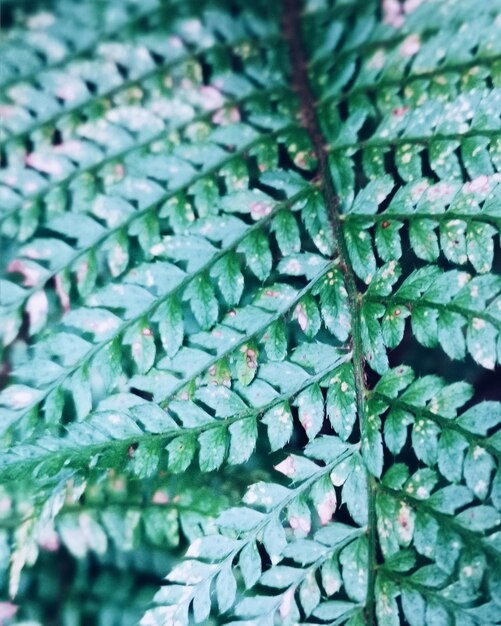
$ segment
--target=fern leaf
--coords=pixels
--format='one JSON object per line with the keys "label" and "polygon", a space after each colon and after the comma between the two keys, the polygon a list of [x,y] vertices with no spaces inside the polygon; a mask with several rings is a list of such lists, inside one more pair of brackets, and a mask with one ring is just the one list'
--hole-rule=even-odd
{"label": "fern leaf", "polygon": [[[501,359],[501,284],[498,272],[500,212],[499,1],[431,0],[420,2],[285,0],[280,3],[210,2],[85,2],[75,8],[62,0],[49,12],[16,15],[2,48],[6,69],[0,81],[4,123],[0,179],[2,255],[0,285],[1,338],[4,361],[0,394],[0,553],[10,560],[8,591],[14,597],[40,552],[63,545],[73,559],[120,567],[118,552],[162,556],[163,584],[151,603],[143,602],[143,625],[184,626],[193,623],[262,626],[303,624],[480,626],[499,623],[500,407],[491,379]],[[173,551],[190,543],[183,560]]]}

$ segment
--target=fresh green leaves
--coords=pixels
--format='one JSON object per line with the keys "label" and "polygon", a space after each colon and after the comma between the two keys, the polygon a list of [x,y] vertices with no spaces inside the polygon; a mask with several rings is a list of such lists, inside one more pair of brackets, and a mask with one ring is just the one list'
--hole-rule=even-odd
{"label": "fresh green leaves", "polygon": [[[306,624],[479,626],[499,622],[500,406],[490,376],[501,360],[501,285],[498,270],[500,210],[499,2],[317,2],[194,2],[103,2],[99,13],[90,1],[69,12],[64,0],[45,12],[8,14],[0,97],[4,127],[0,173],[0,338],[4,363],[0,396],[0,562],[0,584],[7,580],[11,595],[29,588],[22,577],[41,551],[62,545],[81,563],[92,552],[94,568],[125,567],[116,549],[129,552],[133,561],[168,576],[142,620],[144,625],[210,623],[253,626]],[[185,560],[178,561],[171,549],[190,543]],[[104,601],[97,622],[123,620],[107,612]],[[38,613],[20,608],[20,619],[33,620]]]}

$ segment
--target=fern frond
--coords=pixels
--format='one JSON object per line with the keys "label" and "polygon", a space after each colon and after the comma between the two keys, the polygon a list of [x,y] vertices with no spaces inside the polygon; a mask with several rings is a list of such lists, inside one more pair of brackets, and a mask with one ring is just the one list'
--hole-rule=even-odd
{"label": "fern frond", "polygon": [[[6,374],[0,396],[0,477],[6,496],[0,519],[0,547],[11,553],[10,593],[16,593],[23,568],[35,562],[47,531],[77,559],[103,559],[118,550],[163,551],[167,576],[141,623],[146,625],[183,626],[194,623],[258,626],[320,624],[359,626],[493,626],[499,622],[500,438],[501,406],[480,385],[501,360],[501,280],[499,276],[500,180],[499,1],[439,0],[394,2],[322,0],[244,3],[239,1],[123,3],[105,0],[101,25],[96,7],[86,1],[73,17],[62,0],[53,13],[28,18],[25,30],[14,28],[3,46],[7,61],[2,98],[6,114],[0,173],[0,230],[3,243],[0,314]],[[191,542],[185,559],[173,564],[173,548]],[[82,42],[73,45],[69,34],[82,23]],[[210,488],[224,492],[208,506]],[[464,373],[450,366],[458,360],[465,362]]]}
{"label": "fern frond", "polygon": [[[227,496],[238,489],[232,482],[224,486],[224,491],[216,499],[211,489],[211,480],[194,488],[189,482],[178,477],[176,481],[161,479],[144,491],[135,480],[128,480],[127,476],[114,473],[105,480],[90,480],[88,484],[73,484],[62,491],[54,487],[51,498],[45,502],[41,497],[29,510],[23,502],[11,498],[10,510],[4,506],[0,520],[0,529],[5,532],[14,531],[14,535],[7,539],[14,544],[21,528],[29,539],[31,558],[41,549],[55,550],[63,544],[75,558],[84,558],[90,553],[97,555],[105,555],[112,545],[121,552],[147,547],[154,548],[176,547],[185,538],[192,542],[202,534],[214,533],[216,517],[232,500]],[[142,477],[150,475],[144,460],[139,453],[135,459],[135,473]],[[84,489],[86,493],[85,503],[79,500]],[[15,551],[11,559],[16,563],[18,555]],[[1,495],[8,500],[8,491]]]}
{"label": "fern frond", "polygon": [[125,31],[130,31],[146,18],[158,12],[159,4],[155,2],[147,2],[142,5],[142,11],[138,11],[134,3],[129,3],[109,3],[107,7],[89,4],[80,6],[74,11],[67,11],[61,2],[58,8],[60,13],[53,13],[40,11],[32,15],[21,15],[21,23],[5,33],[5,38],[0,49],[5,63],[0,83],[0,87],[4,90],[21,81],[34,81],[41,70],[48,71],[60,68],[92,52],[97,44],[104,38],[118,39]]}
{"label": "fern frond", "polygon": [[[340,463],[346,465],[352,454],[351,446],[325,438],[312,443],[306,448],[307,455],[325,462],[323,467],[305,457],[289,457],[282,463],[281,471],[296,479],[297,486],[287,488],[277,484],[258,483],[250,487],[243,501],[254,508],[236,508],[225,511],[219,519],[220,527],[231,532],[231,536],[221,535],[194,541],[186,555],[191,559],[184,562],[170,573],[169,580],[176,584],[166,587],[157,594],[155,601],[163,606],[151,610],[143,620],[143,624],[169,623],[179,620],[183,623],[187,621],[191,603],[197,622],[206,619],[210,610],[210,591],[213,581],[216,586],[219,609],[223,613],[235,603],[237,584],[232,571],[237,562],[246,587],[252,588],[261,577],[262,566],[256,542],[263,544],[273,562],[282,552],[286,544],[285,534],[280,517],[285,514],[291,524],[305,532],[311,527],[310,513],[306,501],[310,499],[320,507],[334,492],[329,480],[321,501],[314,489],[322,477],[328,476]],[[236,615],[244,617],[258,617],[278,611],[284,600],[284,594],[271,597],[256,596],[236,606]],[[280,572],[276,580],[273,568],[263,574],[263,584],[273,587],[280,586]],[[344,540],[342,529],[333,528],[332,535],[338,530]],[[348,529],[347,536],[357,535],[352,529]]]}
{"label": "fern frond", "polygon": [[[146,226],[149,237],[142,236],[139,241],[145,257],[149,260],[155,253],[154,245],[160,243],[159,222],[172,205],[180,204],[183,192],[205,179],[212,201],[216,201],[213,174],[226,173],[226,167],[231,172],[232,165],[238,165],[240,156],[276,137],[282,129],[270,132],[264,139],[254,136],[249,128],[250,138],[236,153],[222,150],[211,142],[208,146],[220,152],[218,160],[201,173],[194,173],[191,165],[187,166],[178,159],[166,160],[163,164],[180,172],[181,181],[188,174],[192,174],[188,184],[182,182],[172,191],[164,192],[152,180],[137,178],[129,188],[124,189],[127,199],[112,195],[96,194],[90,216],[81,216],[80,228],[76,230],[65,216],[61,215],[50,221],[46,226],[51,231],[76,242],[75,254],[64,242],[58,242],[58,255],[64,259],[63,267],[51,267],[49,271],[34,259],[55,264],[50,251],[46,246],[47,239],[34,239],[21,249],[21,255],[10,262],[9,269],[23,276],[24,284],[34,288],[19,296],[19,289],[4,282],[7,304],[4,315],[15,326],[20,324],[20,304],[36,296],[36,302],[43,303],[47,309],[47,298],[39,291],[49,280],[55,279],[63,309],[68,309],[67,296],[71,286],[70,272],[76,273],[76,284],[83,296],[90,294],[99,278],[97,260],[98,255],[105,255],[107,266],[105,273],[111,274],[110,278],[122,275],[129,265],[129,246],[126,233],[138,236],[138,230]],[[172,224],[170,234],[187,231],[185,227],[193,217],[194,208],[184,204],[170,219]],[[15,338],[12,328],[8,326],[7,343]],[[98,218],[106,214],[109,227],[103,226]],[[45,325],[35,324],[34,333]],[[139,196],[142,196],[141,204],[135,208]],[[152,160],[151,167],[161,165]],[[15,294],[8,293],[12,288]]]}
{"label": "fern frond", "polygon": [[[4,619],[10,621],[9,614],[17,621],[28,619],[37,624],[47,623],[55,613],[64,620],[89,621],[107,619],[113,619],[123,624],[130,625],[137,623],[141,618],[144,605],[155,591],[156,581],[168,565],[168,560],[162,557],[160,552],[143,548],[133,553],[120,553],[114,562],[110,556],[81,559],[72,559],[64,549],[53,552],[46,552],[33,567],[26,569],[22,587],[14,602],[3,597],[0,605]],[[86,581],[92,577],[92,588],[86,588]],[[62,598],[58,592],[62,587],[67,591]]]}
{"label": "fern frond", "polygon": [[[253,24],[235,23],[233,30],[228,24],[224,31],[225,43],[217,42],[217,35],[221,34],[215,22],[218,14],[208,14],[208,24],[190,22],[180,16],[179,6],[168,16],[176,25],[169,30],[170,41],[164,42],[158,32],[154,35],[141,33],[132,39],[130,35],[125,41],[99,41],[97,58],[71,60],[66,61],[64,71],[50,67],[36,74],[37,89],[31,85],[23,84],[23,78],[4,87],[8,100],[5,104],[6,130],[10,132],[7,138],[9,142],[17,142],[48,129],[69,126],[69,132],[77,124],[83,125],[88,117],[95,117],[94,109],[101,107],[108,108],[115,98],[118,105],[132,97],[131,90],[159,88],[162,80],[166,79],[172,66],[196,60],[198,55],[207,48],[214,53],[249,43]],[[136,18],[132,21],[148,21],[151,16],[145,10],[140,19]],[[157,22],[165,17],[163,9],[159,14],[158,9],[153,14]],[[104,66],[107,73],[99,74],[92,71]],[[146,93],[140,95],[147,101],[152,97]],[[47,136],[41,141],[47,144]],[[87,52],[94,52],[92,47]]]}
{"label": "fern frond", "polygon": [[444,272],[432,265],[410,274],[393,295],[381,296],[368,296],[366,301],[385,305],[381,326],[383,340],[388,348],[395,348],[401,342],[405,328],[405,318],[410,317],[414,336],[425,347],[440,346],[451,359],[465,358],[466,350],[478,364],[493,370],[499,358],[496,345],[501,325],[499,310],[501,283],[498,276],[490,275],[472,277],[468,273],[455,270]]}

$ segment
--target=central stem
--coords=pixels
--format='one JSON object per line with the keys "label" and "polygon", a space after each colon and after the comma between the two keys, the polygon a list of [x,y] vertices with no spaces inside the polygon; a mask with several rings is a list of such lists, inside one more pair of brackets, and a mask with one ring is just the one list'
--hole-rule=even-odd
{"label": "central stem", "polygon": [[[351,318],[352,346],[357,406],[362,442],[365,438],[368,430],[366,408],[365,361],[362,343],[360,297],[355,276],[349,257],[340,216],[339,203],[328,161],[328,142],[322,131],[317,117],[315,101],[309,80],[307,69],[308,62],[304,49],[301,30],[301,0],[283,0],[283,35],[288,44],[291,64],[293,87],[299,98],[301,123],[309,135],[318,163],[318,171],[321,181],[321,188],[331,227],[335,245],[340,261],[339,267],[343,273],[348,296],[348,304]],[[373,477],[368,473],[368,529],[369,551],[367,599],[366,606],[366,623],[376,624],[375,616],[374,589],[377,560],[376,555],[376,540],[375,486]]]}

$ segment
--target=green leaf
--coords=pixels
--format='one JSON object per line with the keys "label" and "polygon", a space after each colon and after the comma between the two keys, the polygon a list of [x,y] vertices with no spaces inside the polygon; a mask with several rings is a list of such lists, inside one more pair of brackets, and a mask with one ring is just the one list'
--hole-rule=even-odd
{"label": "green leaf", "polygon": [[383,314],[384,309],[381,306],[373,304],[364,304],[362,311],[361,319],[362,327],[362,344],[367,360],[371,367],[379,374],[384,374],[388,368],[388,359],[384,345],[382,331],[378,320]]}
{"label": "green leaf", "polygon": [[236,595],[237,585],[234,574],[229,563],[228,566],[222,569],[222,570],[218,576],[216,583],[216,593],[219,609],[221,613],[224,613],[232,607],[234,603]]}
{"label": "green leaf", "polygon": [[252,454],[255,448],[257,439],[257,427],[255,419],[251,417],[244,420],[236,422],[228,428],[231,437],[228,458],[228,463],[233,464],[238,464],[245,463]]}
{"label": "green leaf", "polygon": [[346,363],[336,370],[335,375],[329,381],[329,386],[327,394],[327,413],[332,426],[343,440],[347,440],[351,434],[357,415],[355,383],[352,363]]}
{"label": "green leaf", "polygon": [[154,474],[158,467],[160,456],[160,446],[158,442],[145,444],[145,442],[141,442],[137,448],[133,453],[132,465],[134,474],[138,476],[138,478],[146,478],[151,476]]}
{"label": "green leaf", "polygon": [[241,244],[239,249],[245,256],[246,263],[252,272],[259,280],[264,281],[268,277],[271,270],[272,262],[272,258],[267,238],[262,231],[256,230],[249,234]]}
{"label": "green leaf", "polygon": [[235,358],[235,365],[238,381],[245,386],[249,385],[255,378],[257,371],[257,366],[259,355],[258,348],[254,342],[250,342],[249,344],[244,344],[238,351]]}
{"label": "green leaf", "polygon": [[305,431],[309,440],[313,439],[318,433],[322,427],[324,418],[324,405],[323,396],[319,386],[315,384],[302,391],[298,396],[296,401],[298,408],[299,420]]}
{"label": "green leaf", "polygon": [[170,357],[174,357],[183,343],[184,333],[184,326],[182,312],[179,302],[174,298],[170,298],[160,305],[156,312],[156,316],[159,321],[159,332],[163,348]]}
{"label": "green leaf", "polygon": [[332,233],[332,229],[322,195],[317,191],[309,195],[301,211],[301,217],[307,231],[316,247],[323,255],[331,255],[334,247]]}
{"label": "green leaf", "polygon": [[286,257],[292,254],[299,252],[301,248],[300,233],[296,220],[293,214],[286,210],[281,210],[276,216],[273,221],[272,226],[278,245],[283,256]]}
{"label": "green leaf", "polygon": [[315,337],[320,329],[321,321],[319,312],[314,298],[308,294],[308,295],[301,299],[299,303],[296,305],[295,312],[295,316],[301,329],[310,340]]}
{"label": "green leaf", "polygon": [[342,493],[342,498],[347,507],[350,514],[358,524],[363,525],[367,524],[367,503],[362,499],[358,497],[358,494],[367,490],[367,478],[361,458],[357,455],[353,455],[348,465],[348,469],[349,473],[343,486]]}
{"label": "green leaf", "polygon": [[356,228],[347,222],[344,231],[348,252],[353,269],[357,276],[363,280],[367,285],[371,282],[376,270],[376,262],[372,247],[371,237],[368,231]]}
{"label": "green leaf", "polygon": [[266,352],[270,360],[275,361],[282,361],[285,357],[287,353],[287,340],[285,323],[283,319],[278,319],[268,327],[265,337],[265,346]]}
{"label": "green leaf", "polygon": [[166,447],[169,457],[169,469],[174,473],[183,473],[189,466],[193,458],[195,451],[195,443],[192,437],[188,436],[181,436],[183,437],[178,437],[168,444],[167,449]]}
{"label": "green leaf", "polygon": [[262,568],[261,563],[261,559],[255,542],[250,542],[241,550],[239,561],[239,567],[243,577],[246,589],[251,588],[257,581],[261,575]]}
{"label": "green leaf", "polygon": [[344,616],[357,606],[356,604],[344,601],[328,601],[321,604],[313,613],[315,617],[323,621],[332,621]]}
{"label": "green leaf", "polygon": [[201,434],[199,440],[200,447],[199,458],[199,463],[201,471],[208,472],[219,468],[223,461],[226,453],[226,447],[227,433],[224,427],[209,430]]}
{"label": "green leaf", "polygon": [[[497,623],[501,598],[499,567],[501,412],[494,373],[501,358],[501,279],[498,274],[501,190],[499,2],[363,2],[206,0],[170,3],[60,0],[41,10],[39,3],[6,3],[2,49],[2,156],[0,166],[0,354],[0,593],[16,601],[0,603],[4,621],[50,619],[55,623],[141,623],[145,626],[220,622],[258,626],[328,623],[334,625],[478,626]],[[152,581],[167,577],[153,599]]]}
{"label": "green leaf", "polygon": [[262,419],[263,423],[267,425],[267,432],[271,450],[274,451],[283,448],[289,441],[292,435],[293,429],[293,418],[288,403],[285,402],[278,405],[266,412]]}
{"label": "green leaf", "polygon": [[237,256],[233,253],[229,253],[222,258],[214,267],[213,272],[218,278],[218,285],[227,304],[231,306],[239,304],[244,288],[244,278],[240,270],[240,264]]}
{"label": "green leaf", "polygon": [[202,275],[194,279],[189,285],[185,292],[185,298],[189,300],[192,311],[195,318],[202,329],[210,329],[215,323],[218,317],[219,307],[214,290],[207,277]]}
{"label": "green leaf", "polygon": [[152,330],[146,322],[142,322],[129,328],[126,332],[123,340],[130,345],[131,355],[132,359],[137,367],[137,371],[141,374],[148,372],[151,368],[155,360],[156,352],[156,348]]}

